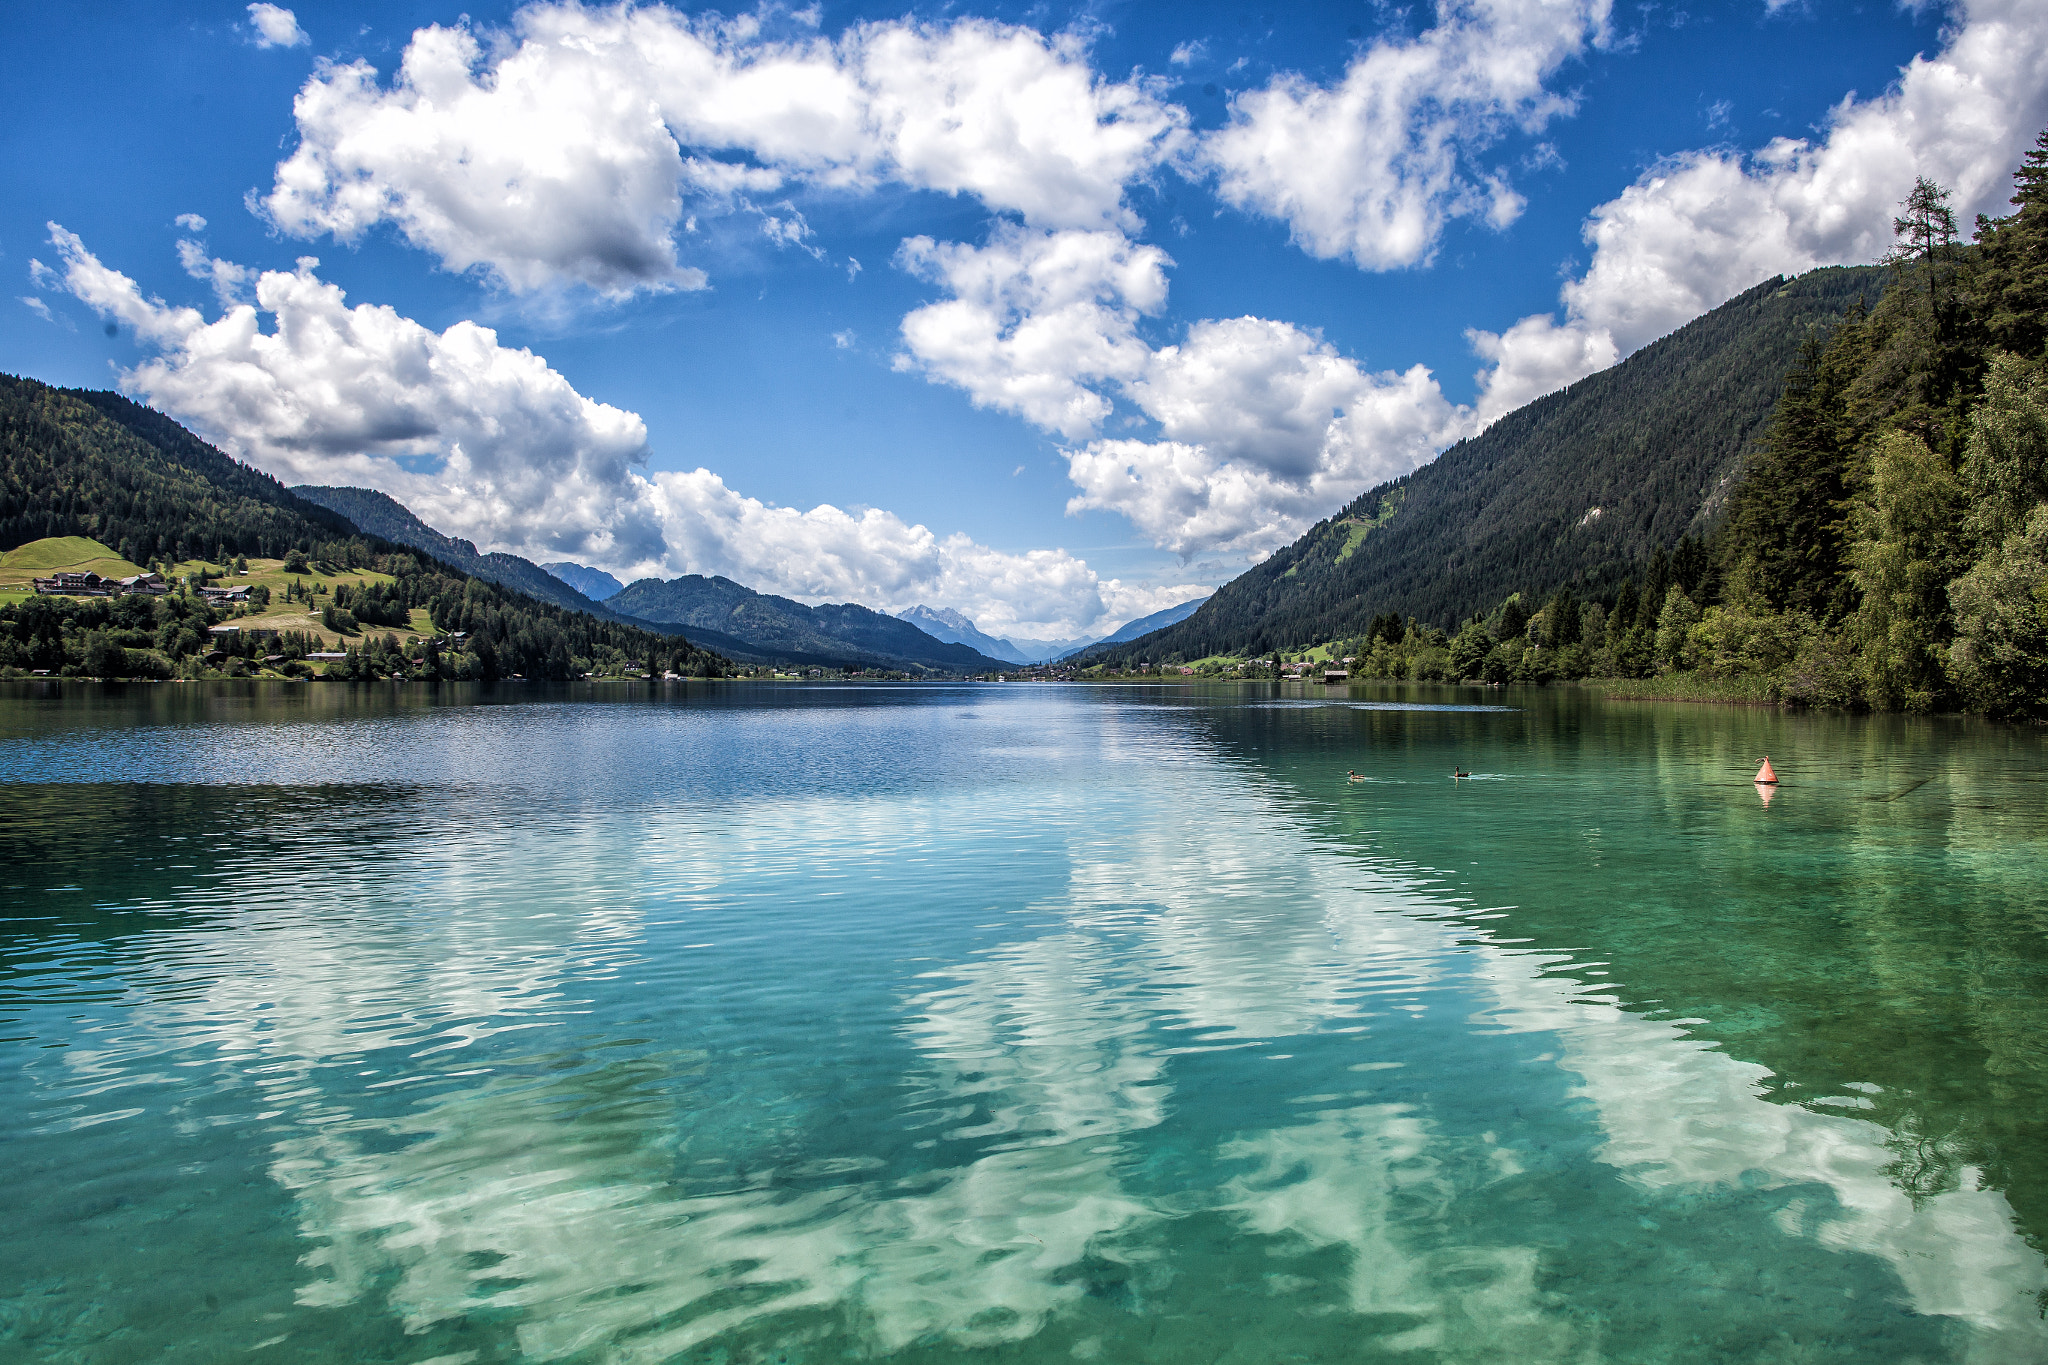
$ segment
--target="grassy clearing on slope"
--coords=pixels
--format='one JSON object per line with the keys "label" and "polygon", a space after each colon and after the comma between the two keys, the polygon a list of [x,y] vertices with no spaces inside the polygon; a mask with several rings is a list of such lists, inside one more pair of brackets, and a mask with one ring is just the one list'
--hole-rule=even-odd
{"label": "grassy clearing on slope", "polygon": [[[393,576],[364,569],[345,569],[323,572],[317,567],[299,575],[285,572],[282,560],[251,558],[247,574],[233,572],[232,566],[194,560],[172,566],[176,577],[195,576],[203,572],[218,579],[218,586],[268,587],[272,598],[267,608],[254,608],[238,621],[247,628],[305,632],[318,638],[323,646],[333,648],[360,643],[368,634],[431,637],[436,634],[424,608],[412,610],[410,627],[364,626],[350,636],[324,628],[321,622],[321,608],[332,601],[333,589],[339,585],[360,586],[393,582]],[[311,603],[285,600],[287,587],[295,581],[308,591],[321,586],[327,591],[314,597]]]}
{"label": "grassy clearing on slope", "polygon": [[123,559],[113,549],[86,537],[71,536],[46,538],[26,543],[0,556],[0,588],[32,590],[31,580],[36,577],[47,577],[57,572],[93,572],[105,577],[119,578],[146,573],[146,569]]}

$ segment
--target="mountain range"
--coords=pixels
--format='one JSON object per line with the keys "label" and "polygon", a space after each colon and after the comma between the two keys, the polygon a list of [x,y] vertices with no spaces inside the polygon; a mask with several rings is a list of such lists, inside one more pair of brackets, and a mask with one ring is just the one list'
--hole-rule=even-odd
{"label": "mountain range", "polygon": [[856,604],[827,604],[814,607],[783,597],[762,594],[725,578],[690,574],[667,581],[649,578],[629,584],[605,604],[610,610],[640,620],[681,629],[691,637],[738,658],[765,657],[807,665],[878,667],[972,673],[1002,670],[1006,662],[957,643],[938,640],[912,624]]}
{"label": "mountain range", "polygon": [[367,533],[423,550],[462,570],[557,605],[649,629],[677,630],[740,661],[812,666],[979,672],[1078,654],[1089,660],[1190,659],[1353,635],[1387,611],[1449,628],[1513,590],[1539,597],[1568,582],[1588,597],[1607,594],[1651,552],[1710,529],[1721,516],[1744,455],[1758,442],[1798,347],[1858,301],[1875,302],[1888,279],[1882,267],[1837,267],[1768,280],[1614,366],[1515,411],[1416,471],[1371,490],[1214,594],[1135,621],[1096,641],[991,637],[959,611],[919,604],[893,618],[854,604],[812,607],[700,574],[621,586],[610,574],[565,560],[544,567],[514,555],[479,553],[471,542],[443,535],[384,494],[363,489],[299,487],[293,493],[343,516]]}
{"label": "mountain range", "polygon": [[[436,531],[391,496],[370,489],[303,485],[290,490],[299,497],[340,515],[363,532],[419,549],[469,573],[551,603],[642,628],[685,632],[695,642],[742,662],[834,668],[886,668],[910,671],[988,672],[1008,664],[1043,662],[1097,643],[1092,637],[1068,640],[996,639],[957,611],[918,606],[891,617],[853,603],[810,607],[787,598],[765,595],[724,578],[690,575],[671,580],[646,579],[624,586],[610,573],[566,560],[539,565],[517,555],[478,552],[473,542]],[[1126,624],[1104,639],[1113,643],[1180,620],[1201,605],[1196,599]]]}
{"label": "mountain range", "polygon": [[1116,644],[1136,640],[1154,632],[1176,624],[1193,615],[1208,600],[1207,596],[1193,599],[1128,622],[1094,644]]}
{"label": "mountain range", "polygon": [[1181,621],[1198,609],[1205,598],[1197,598],[1130,621],[1103,637],[1080,637],[1064,640],[1039,640],[1016,637],[991,637],[979,629],[974,621],[954,610],[919,605],[897,613],[898,619],[908,621],[936,639],[960,643],[997,658],[1028,664],[1060,660],[1096,644],[1124,642]]}
{"label": "mountain range", "polygon": [[[740,661],[946,673],[986,672],[1084,647],[1088,659],[1193,658],[1355,634],[1385,611],[1451,627],[1511,591],[1538,596],[1570,583],[1590,597],[1608,591],[1649,553],[1711,529],[1721,517],[1741,463],[1765,426],[1799,346],[1853,305],[1880,297],[1887,279],[1882,267],[1849,267],[1766,281],[1615,366],[1517,410],[1409,475],[1376,487],[1215,594],[1130,623],[1097,642],[997,639],[954,610],[921,606],[894,617],[854,604],[810,606],[700,574],[617,586],[611,575],[564,560],[547,567],[437,532],[392,497],[368,489],[304,486],[287,491],[214,451],[168,418],[114,395],[63,391],[146,444],[227,487],[249,490],[297,526],[341,526],[425,552],[456,570],[602,621],[678,635]],[[16,540],[51,534],[60,518],[25,511],[5,517]],[[196,544],[234,538],[196,531],[170,533]]]}
{"label": "mountain range", "polygon": [[1723,514],[1740,466],[1767,426],[1787,371],[1803,343],[1860,301],[1874,305],[1887,284],[1885,267],[1823,267],[1794,279],[1770,278],[1611,368],[1516,410],[1414,472],[1371,489],[1284,549],[1221,588],[1187,619],[1127,643],[1092,645],[1088,659],[1168,661],[1292,646],[1361,633],[1383,612],[1449,628],[1518,590],[1533,601],[1568,583],[1587,598],[1609,595],[1648,555],[1709,531]]}
{"label": "mountain range", "polygon": [[[298,486],[294,495],[340,515],[364,532],[423,551],[469,573],[554,604],[632,626],[686,636],[692,642],[743,663],[941,673],[999,671],[1005,661],[936,640],[907,624],[853,603],[812,608],[785,598],[764,596],[731,581],[693,575],[669,581],[649,579],[621,588],[610,574],[565,560],[544,567],[517,555],[478,552],[473,542],[436,531],[395,499],[375,490],[346,487]],[[601,601],[581,591],[571,581],[610,590]]]}

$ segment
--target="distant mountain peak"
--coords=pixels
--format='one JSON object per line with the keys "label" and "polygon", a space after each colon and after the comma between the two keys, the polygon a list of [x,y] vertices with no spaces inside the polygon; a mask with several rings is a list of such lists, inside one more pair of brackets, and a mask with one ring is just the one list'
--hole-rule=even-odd
{"label": "distant mountain peak", "polygon": [[1036,662],[1050,655],[1041,646],[1042,642],[994,637],[980,630],[972,619],[952,608],[934,608],[921,604],[896,614],[898,619],[907,622],[927,635],[942,642],[964,645],[988,656],[1012,663]]}
{"label": "distant mountain peak", "polygon": [[946,608],[934,608],[921,604],[897,613],[899,619],[915,622],[927,620],[941,624],[954,630],[979,632],[974,621],[954,609]]}
{"label": "distant mountain peak", "polygon": [[541,568],[593,601],[603,601],[623,590],[625,585],[610,573],[570,561],[542,563]]}

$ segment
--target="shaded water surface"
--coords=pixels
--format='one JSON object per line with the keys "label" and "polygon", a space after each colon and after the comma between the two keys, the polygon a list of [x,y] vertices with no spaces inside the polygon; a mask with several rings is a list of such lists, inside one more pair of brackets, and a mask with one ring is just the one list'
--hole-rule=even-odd
{"label": "shaded water surface", "polygon": [[[2041,733],[1966,723],[1602,702],[1583,693],[1381,688],[743,687],[452,689],[46,684],[0,692],[0,1361],[1231,1361],[2037,1361],[2048,1357],[2047,770]],[[1765,752],[1785,779],[1767,804],[1748,778]]]}

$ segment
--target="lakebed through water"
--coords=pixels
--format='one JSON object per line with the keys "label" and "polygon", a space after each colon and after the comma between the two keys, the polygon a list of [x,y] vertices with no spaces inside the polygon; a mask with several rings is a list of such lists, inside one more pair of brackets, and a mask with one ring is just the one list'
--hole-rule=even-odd
{"label": "lakebed through water", "polygon": [[[99,686],[10,684],[0,696],[0,1361],[1160,1361],[2037,1361],[2048,1357],[2048,747],[2041,732],[1972,722],[1602,701],[1588,692],[1289,686]],[[1748,779],[1768,752],[1785,783],[1763,794]]]}

